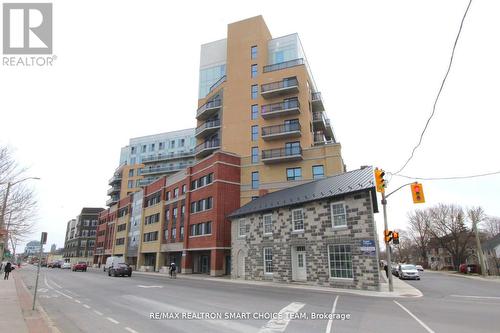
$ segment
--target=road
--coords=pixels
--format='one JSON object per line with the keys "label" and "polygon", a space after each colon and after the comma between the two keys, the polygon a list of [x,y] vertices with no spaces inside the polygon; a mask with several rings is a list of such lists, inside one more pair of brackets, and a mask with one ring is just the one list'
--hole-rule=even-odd
{"label": "road", "polygon": [[[326,293],[317,291],[241,284],[195,279],[169,279],[165,277],[135,274],[131,277],[109,277],[101,271],[74,272],[67,270],[42,268],[39,283],[39,302],[61,332],[207,332],[378,332],[405,331],[405,333],[420,332],[497,332],[500,324],[500,283],[479,281],[425,271],[422,280],[409,282],[423,292],[424,296],[420,298],[385,298],[361,296],[343,293]],[[202,320],[150,319],[152,313],[170,313],[208,315],[218,313],[222,316],[250,312],[250,319],[228,320],[206,319]],[[314,313],[325,313],[350,314],[350,320],[307,319],[277,320],[262,317],[252,318],[282,311],[310,316]],[[33,289],[36,271],[35,267],[28,265],[19,270],[28,289]]]}

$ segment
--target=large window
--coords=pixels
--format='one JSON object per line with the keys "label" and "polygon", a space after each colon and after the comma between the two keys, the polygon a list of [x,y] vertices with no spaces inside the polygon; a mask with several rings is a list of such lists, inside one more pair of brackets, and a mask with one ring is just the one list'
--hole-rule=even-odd
{"label": "large window", "polygon": [[303,210],[301,209],[297,209],[292,211],[292,218],[293,230],[296,231],[300,231],[304,230]]}
{"label": "large window", "polygon": [[324,177],[324,166],[322,165],[317,165],[312,167],[313,179],[319,179]]}
{"label": "large window", "polygon": [[259,151],[258,147],[252,147],[251,154],[251,159],[252,163],[258,163],[259,161]]}
{"label": "large window", "polygon": [[252,189],[258,189],[259,187],[259,172],[252,172]]}
{"label": "large window", "polygon": [[160,214],[158,213],[156,214],[155,214],[148,216],[145,217],[145,220],[144,224],[147,225],[159,222],[159,220]]}
{"label": "large window", "polygon": [[258,51],[258,47],[256,46],[252,46],[251,49],[251,59],[257,59]]}
{"label": "large window", "polygon": [[212,223],[213,222],[209,221],[207,222],[199,223],[191,225],[190,226],[190,237],[194,236],[209,235],[212,233]]}
{"label": "large window", "polygon": [[251,99],[257,99],[258,93],[258,85],[252,85],[251,88]]}
{"label": "large window", "polygon": [[252,64],[251,67],[251,77],[253,78],[257,77],[258,73],[258,68],[257,64]]}
{"label": "large window", "polygon": [[351,245],[329,245],[328,252],[329,252],[330,270],[330,278],[346,278],[353,279],[352,260]]}
{"label": "large window", "polygon": [[263,249],[264,253],[264,273],[267,274],[272,274],[273,272],[273,249],[270,247],[266,247]]}
{"label": "large window", "polygon": [[272,215],[270,214],[266,215],[264,215],[263,218],[264,234],[272,234]]}
{"label": "large window", "polygon": [[143,241],[146,242],[154,241],[158,240],[158,231],[153,232],[145,233],[143,236]]}
{"label": "large window", "polygon": [[194,201],[191,203],[190,210],[191,213],[195,213],[207,210],[212,208],[213,206],[213,198],[211,197],[208,198],[196,201]]}
{"label": "large window", "polygon": [[301,168],[299,167],[295,168],[287,168],[287,180],[290,181],[297,180],[301,180],[302,178]]}
{"label": "large window", "polygon": [[238,228],[238,236],[241,237],[247,236],[246,235],[246,226],[245,219],[240,219],[238,223],[239,223]]}
{"label": "large window", "polygon": [[251,119],[254,120],[258,118],[258,106],[259,105],[255,104],[251,106]]}
{"label": "large window", "polygon": [[258,138],[258,125],[253,125],[251,128],[251,139],[252,141],[256,141]]}
{"label": "large window", "polygon": [[338,203],[336,204],[331,204],[332,223],[332,227],[345,227],[347,226],[346,215],[345,207],[343,203]]}

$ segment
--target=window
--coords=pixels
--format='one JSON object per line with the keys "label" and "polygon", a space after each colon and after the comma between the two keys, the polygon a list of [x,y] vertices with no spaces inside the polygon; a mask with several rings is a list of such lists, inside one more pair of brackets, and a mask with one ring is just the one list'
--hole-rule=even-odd
{"label": "window", "polygon": [[329,254],[330,270],[330,278],[347,278],[352,279],[353,277],[352,265],[351,246],[349,245],[329,245],[328,250]]}
{"label": "window", "polygon": [[170,199],[170,192],[166,192],[166,201],[169,201]]}
{"label": "window", "polygon": [[127,224],[126,223],[118,225],[117,229],[117,233],[118,232],[126,230],[126,228]]}
{"label": "window", "polygon": [[131,157],[130,164],[132,165],[136,164],[135,161],[136,163],[136,158],[135,157]]}
{"label": "window", "polygon": [[90,220],[84,220],[83,223],[84,226],[87,227],[90,225]]}
{"label": "window", "polygon": [[167,225],[170,220],[170,210],[168,205],[165,210],[165,221]]}
{"label": "window", "polygon": [[129,172],[129,177],[133,177],[134,175],[134,169],[130,169]]}
{"label": "window", "polygon": [[134,146],[132,147],[131,148],[131,154],[135,154],[136,152],[136,147]]}
{"label": "window", "polygon": [[339,227],[346,227],[347,225],[345,208],[343,203],[339,203],[341,204],[331,204],[332,224],[332,228]]}
{"label": "window", "polygon": [[251,162],[254,163],[258,163],[259,161],[259,152],[258,147],[252,147],[251,154]]}
{"label": "window", "polygon": [[296,180],[300,180],[302,179],[301,172],[301,168],[299,167],[295,168],[287,168],[287,180],[290,181]]}
{"label": "window", "polygon": [[213,206],[213,198],[211,197],[208,198],[192,202],[190,207],[190,211],[191,213],[195,213],[207,210],[212,208]]}
{"label": "window", "polygon": [[251,59],[257,59],[258,51],[258,46],[252,46],[251,49]]}
{"label": "window", "polygon": [[154,151],[155,149],[155,145],[153,142],[150,147],[150,151]]}
{"label": "window", "polygon": [[185,213],[185,206],[186,205],[182,204],[181,209],[181,218],[184,217]]}
{"label": "window", "polygon": [[288,155],[296,155],[300,154],[300,142],[289,142],[285,144],[285,154]]}
{"label": "window", "polygon": [[170,143],[170,148],[175,148],[175,140],[171,140]]}
{"label": "window", "polygon": [[296,231],[300,231],[304,230],[303,212],[302,209],[297,209],[292,211],[292,216],[293,230]]}
{"label": "window", "polygon": [[264,234],[272,234],[272,215],[270,214],[266,215],[264,215],[263,218]]}
{"label": "window", "polygon": [[115,244],[118,245],[124,245],[125,238],[117,238]]}
{"label": "window", "polygon": [[[206,222],[190,225],[190,236],[210,235],[212,231],[211,229],[212,223],[213,222],[209,221],[207,222]],[[183,227],[181,227],[181,233],[183,233]]]}
{"label": "window", "polygon": [[174,207],[172,212],[172,216],[175,222],[176,218],[177,220],[178,212],[178,208],[176,207]]}
{"label": "window", "polygon": [[317,165],[312,167],[313,179],[319,179],[324,177],[324,166],[322,165]]}
{"label": "window", "polygon": [[251,67],[251,77],[253,78],[257,77],[258,72],[258,68],[257,64],[252,64]]}
{"label": "window", "polygon": [[257,199],[260,197],[258,196],[252,196],[251,199],[252,201]]}
{"label": "window", "polygon": [[184,194],[186,193],[186,185],[184,185],[186,184],[182,185],[182,192],[181,190],[182,194]]}
{"label": "window", "polygon": [[174,228],[176,227],[172,228],[171,233],[171,238],[174,242],[176,238],[176,228]]}
{"label": "window", "polygon": [[159,150],[163,150],[164,146],[164,144],[165,143],[161,142],[159,144]]}
{"label": "window", "polygon": [[173,197],[174,199],[178,197],[179,193],[179,188],[175,188],[173,192]]}
{"label": "window", "polygon": [[159,218],[160,214],[158,213],[156,214],[155,214],[148,216],[145,217],[145,220],[144,224],[147,225],[159,222]]}
{"label": "window", "polygon": [[267,274],[272,274],[273,272],[273,261],[272,263],[273,257],[273,250],[271,247],[267,247],[263,249],[264,253],[264,273]]}
{"label": "window", "polygon": [[252,85],[251,88],[251,99],[257,99],[258,91],[258,85]]}
{"label": "window", "polygon": [[134,184],[134,181],[133,180],[129,180],[128,183],[128,188],[133,188]]}
{"label": "window", "polygon": [[258,118],[258,106],[259,105],[255,104],[251,106],[251,119],[254,120]]}
{"label": "window", "polygon": [[256,141],[258,138],[258,125],[253,125],[251,128],[251,139],[252,141]]}
{"label": "window", "polygon": [[184,238],[184,226],[181,226],[180,229],[180,239],[183,240]]}
{"label": "window", "polygon": [[141,153],[145,153],[146,151],[146,145],[142,145],[141,152]]}
{"label": "window", "polygon": [[259,172],[252,172],[252,189],[258,189],[259,187]]}
{"label": "window", "polygon": [[149,242],[158,240],[158,231],[153,232],[145,233],[143,236],[143,241],[145,242]]}
{"label": "window", "polygon": [[241,237],[247,236],[246,235],[246,228],[245,219],[240,219],[239,222],[238,236]]}
{"label": "window", "polygon": [[185,143],[185,139],[180,139],[179,142],[179,147],[184,147]]}

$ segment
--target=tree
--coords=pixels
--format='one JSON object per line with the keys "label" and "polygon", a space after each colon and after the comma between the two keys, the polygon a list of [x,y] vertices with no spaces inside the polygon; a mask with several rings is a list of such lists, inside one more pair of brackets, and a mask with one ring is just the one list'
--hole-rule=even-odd
{"label": "tree", "polygon": [[490,239],[494,237],[499,234],[500,234],[500,217],[489,216],[484,220],[482,230],[487,234],[487,238]]}
{"label": "tree", "polygon": [[418,252],[419,256],[419,260],[426,265],[428,261],[427,255],[429,243],[431,238],[431,232],[430,228],[431,224],[431,218],[430,211],[426,210],[417,210],[408,214],[409,224],[408,229],[408,235],[412,240]]}
{"label": "tree", "polygon": [[415,245],[413,239],[406,230],[399,230],[399,244],[394,245],[395,251],[394,250],[395,256],[395,261],[397,262],[410,263],[414,261]]}

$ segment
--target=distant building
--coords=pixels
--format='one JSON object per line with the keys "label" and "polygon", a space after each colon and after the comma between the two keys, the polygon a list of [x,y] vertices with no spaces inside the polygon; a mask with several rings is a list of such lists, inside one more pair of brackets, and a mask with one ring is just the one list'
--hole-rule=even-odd
{"label": "distant building", "polygon": [[485,258],[487,271],[492,275],[500,275],[500,234],[499,234],[489,240],[483,242],[482,248],[484,257]]}
{"label": "distant building", "polygon": [[28,242],[25,248],[24,254],[27,256],[35,254],[38,254],[40,250],[40,241],[34,240],[29,242]]}
{"label": "distant building", "polygon": [[53,254],[56,252],[56,248],[57,248],[56,244],[52,244],[51,246],[50,253]]}

